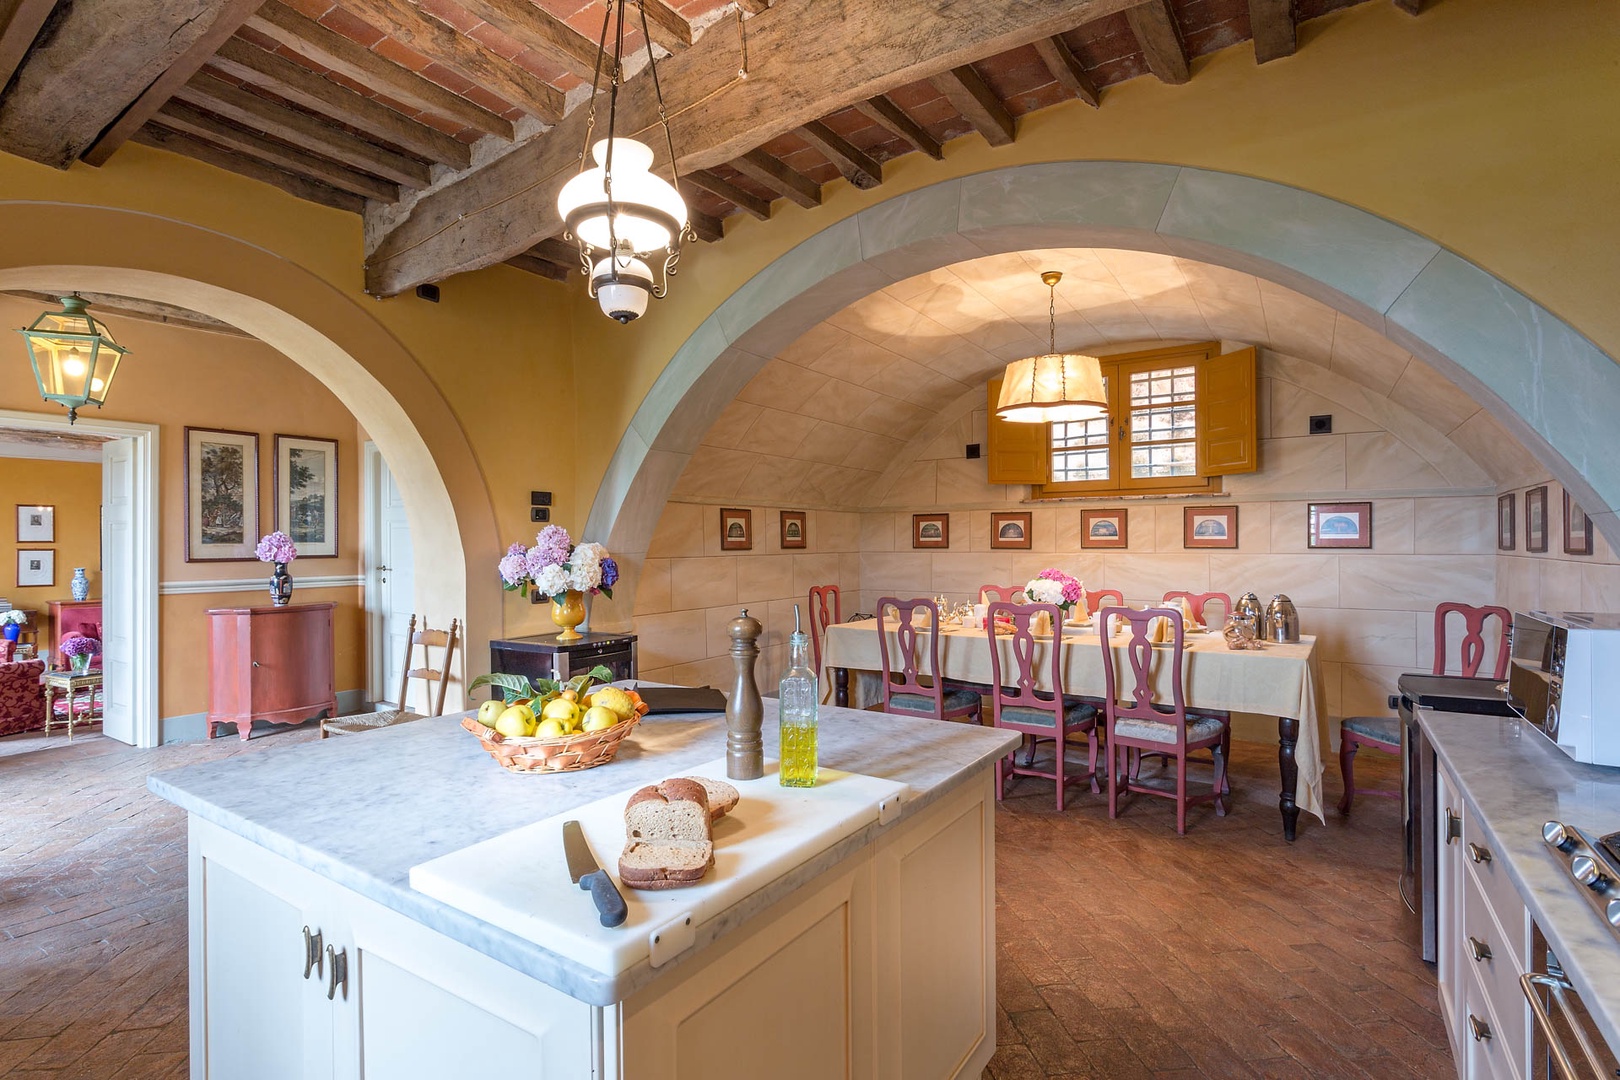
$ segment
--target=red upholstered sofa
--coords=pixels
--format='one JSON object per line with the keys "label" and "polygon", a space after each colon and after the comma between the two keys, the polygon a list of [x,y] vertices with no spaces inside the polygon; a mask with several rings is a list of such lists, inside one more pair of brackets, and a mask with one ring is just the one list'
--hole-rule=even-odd
{"label": "red upholstered sofa", "polygon": [[44,728],[44,695],[41,681],[45,668],[44,661],[36,659],[0,664],[0,736]]}

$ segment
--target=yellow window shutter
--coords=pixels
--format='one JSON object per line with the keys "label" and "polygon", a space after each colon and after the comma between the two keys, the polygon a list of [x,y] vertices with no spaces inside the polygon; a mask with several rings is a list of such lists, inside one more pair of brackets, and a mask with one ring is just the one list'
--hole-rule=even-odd
{"label": "yellow window shutter", "polygon": [[1257,349],[1251,348],[1229,354],[1206,358],[1197,368],[1198,435],[1197,446],[1197,467],[1199,475],[1208,476],[1253,472],[1259,469],[1257,426]]}
{"label": "yellow window shutter", "polygon": [[987,386],[988,416],[987,449],[986,458],[989,483],[1017,485],[1047,483],[1049,476],[1048,424],[1013,423],[1001,420],[995,415],[1003,381],[999,376],[990,380]]}

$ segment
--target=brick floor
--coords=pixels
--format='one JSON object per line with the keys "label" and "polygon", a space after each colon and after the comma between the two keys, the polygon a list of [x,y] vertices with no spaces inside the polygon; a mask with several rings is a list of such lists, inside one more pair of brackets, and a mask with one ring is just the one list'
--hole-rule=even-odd
{"label": "brick floor", "polygon": [[[1053,812],[1051,782],[1018,780],[997,813],[998,1050],[985,1075],[992,1080],[1044,1077],[1187,1080],[1259,1077],[1436,1078],[1454,1075],[1437,1009],[1433,973],[1415,956],[1414,925],[1394,891],[1400,860],[1398,803],[1365,798],[1348,822],[1331,813],[1326,827],[1303,819],[1298,843],[1280,841],[1274,749],[1239,743],[1234,750],[1235,812],[1221,820],[1207,806],[1193,809],[1186,838],[1175,837],[1172,803],[1141,797],[1110,823],[1103,798],[1078,793],[1061,816]],[[14,1080],[177,1080],[187,1075],[185,838],[184,814],[144,790],[147,773],[314,737],[314,731],[295,729],[240,742],[234,738],[136,751],[96,735],[46,744],[35,735],[0,739],[0,1075]],[[1399,768],[1369,751],[1357,768],[1373,786],[1394,786]]]}

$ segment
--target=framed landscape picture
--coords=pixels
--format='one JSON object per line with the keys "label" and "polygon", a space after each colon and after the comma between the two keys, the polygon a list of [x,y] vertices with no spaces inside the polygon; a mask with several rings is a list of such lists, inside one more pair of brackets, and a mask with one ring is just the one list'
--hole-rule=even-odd
{"label": "framed landscape picture", "polygon": [[299,557],[336,557],[338,553],[338,444],[336,440],[276,435],[274,442],[274,527],[285,532],[297,546]]}
{"label": "framed landscape picture", "polygon": [[1308,547],[1313,548],[1370,549],[1372,545],[1372,505],[1369,501],[1346,503],[1310,503],[1308,509]]}
{"label": "framed landscape picture", "polygon": [[1092,510],[1086,509],[1081,511],[1081,548],[1086,549],[1124,549],[1128,547],[1128,512],[1124,509],[1108,509]]}
{"label": "framed landscape picture", "polygon": [[780,511],[780,547],[785,550],[796,549],[803,549],[807,547],[807,516],[805,512]]}
{"label": "framed landscape picture", "polygon": [[252,433],[187,427],[185,469],[186,561],[252,561],[260,532],[258,480],[258,436]]}
{"label": "framed landscape picture", "polygon": [[943,549],[949,547],[949,514],[914,514],[912,545],[913,549]]}
{"label": "framed landscape picture", "polygon": [[1218,548],[1234,549],[1238,547],[1238,506],[1197,506],[1184,508],[1184,549]]}
{"label": "framed landscape picture", "polygon": [[1526,552],[1543,553],[1548,549],[1546,532],[1548,489],[1545,485],[1526,491],[1525,504],[1525,526]]}
{"label": "framed landscape picture", "polygon": [[991,513],[991,529],[990,548],[995,549],[1016,549],[1029,550],[1032,545],[1032,514],[1028,512]]}
{"label": "framed landscape picture", "polygon": [[54,522],[54,506],[38,505],[17,505],[17,533],[16,538],[18,543],[55,543]]}
{"label": "framed landscape picture", "polygon": [[1501,551],[1513,551],[1516,547],[1516,497],[1514,493],[1507,493],[1499,496],[1497,510],[1497,548]]}
{"label": "framed landscape picture", "polygon": [[55,585],[55,575],[54,571],[55,553],[54,548],[40,550],[18,550],[17,555],[17,587],[49,587]]}
{"label": "framed landscape picture", "polygon": [[1579,506],[1572,501],[1567,490],[1563,494],[1563,512],[1564,534],[1563,550],[1565,554],[1589,556],[1593,553],[1592,526],[1590,519]]}
{"label": "framed landscape picture", "polygon": [[729,508],[722,508],[720,512],[721,550],[752,550],[752,518],[751,509]]}

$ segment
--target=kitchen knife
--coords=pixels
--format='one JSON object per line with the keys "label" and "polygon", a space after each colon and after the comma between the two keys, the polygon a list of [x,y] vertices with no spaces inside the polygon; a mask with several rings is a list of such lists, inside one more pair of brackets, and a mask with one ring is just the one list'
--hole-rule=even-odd
{"label": "kitchen knife", "polygon": [[565,853],[571,878],[581,889],[590,891],[603,927],[616,927],[625,922],[628,913],[625,901],[607,872],[601,869],[592,854],[577,820],[568,820],[562,826]]}

